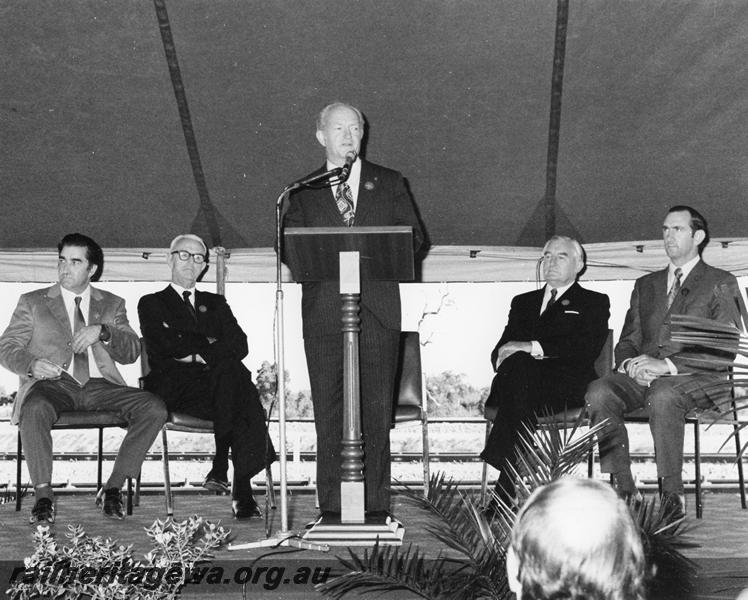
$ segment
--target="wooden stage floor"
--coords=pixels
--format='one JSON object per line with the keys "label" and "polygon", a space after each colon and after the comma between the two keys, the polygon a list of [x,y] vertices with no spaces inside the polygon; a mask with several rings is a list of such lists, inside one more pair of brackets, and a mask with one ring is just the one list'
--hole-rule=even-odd
{"label": "wooden stage floor", "polygon": [[[704,501],[704,519],[688,518],[687,539],[699,545],[684,552],[701,567],[694,599],[734,599],[742,588],[748,587],[748,511],[741,510],[737,493],[706,493]],[[346,548],[337,547],[326,553],[285,548],[242,551],[220,550],[209,567],[222,569],[221,583],[189,585],[181,592],[185,598],[242,598],[242,586],[233,579],[246,577],[249,569],[257,571],[259,567],[281,566],[285,575],[282,579],[264,580],[261,576],[256,584],[249,585],[247,597],[270,599],[322,597],[315,592],[311,583],[295,584],[290,581],[295,573],[307,568],[322,575],[328,567],[330,577],[342,572],[336,556],[348,557]],[[58,537],[62,538],[69,524],[83,524],[88,535],[110,537],[125,545],[132,543],[136,559],[151,549],[143,529],[165,516],[163,495],[145,494],[134,514],[122,522],[105,519],[94,505],[94,494],[57,494],[57,521],[53,527]],[[228,497],[193,493],[175,495],[175,519],[181,519],[196,514],[231,529],[234,543],[254,542],[265,538],[264,520],[233,521]],[[14,504],[0,505],[0,574],[3,592],[14,568],[23,566],[23,558],[32,554],[32,528],[27,521],[34,497],[25,498],[22,512],[16,512]],[[404,545],[418,546],[431,559],[440,551],[440,543],[426,531],[427,513],[396,494],[393,503],[393,512],[405,525]],[[290,533],[303,532],[304,524],[316,515],[313,493],[295,493],[288,498]],[[277,533],[280,525],[279,509],[271,512],[270,526],[273,533]],[[386,598],[408,598],[401,594]]]}

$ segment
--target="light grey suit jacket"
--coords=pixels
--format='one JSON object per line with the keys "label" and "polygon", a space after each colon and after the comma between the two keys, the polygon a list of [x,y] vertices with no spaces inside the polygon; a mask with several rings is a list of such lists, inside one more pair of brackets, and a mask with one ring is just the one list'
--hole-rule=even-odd
{"label": "light grey suit jacket", "polygon": [[[37,380],[27,375],[33,362],[36,358],[45,358],[66,370],[72,359],[72,329],[58,283],[50,287],[32,291],[21,296],[8,326],[0,338],[0,365],[19,375],[19,387],[10,422],[17,425],[23,400]],[[115,361],[125,364],[133,363],[140,354],[139,337],[129,325],[123,299],[109,292],[91,287],[89,312],[86,322],[90,324],[106,324],[111,330],[111,339],[105,344],[97,341],[92,347],[92,352],[98,368],[104,378],[118,385],[127,385],[116,367]]]}

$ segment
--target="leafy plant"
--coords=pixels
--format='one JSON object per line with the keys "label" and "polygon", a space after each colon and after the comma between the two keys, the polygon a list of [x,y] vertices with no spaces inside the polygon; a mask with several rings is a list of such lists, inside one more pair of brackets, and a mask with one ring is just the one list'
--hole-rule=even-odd
{"label": "leafy plant", "polygon": [[219,525],[214,524],[194,515],[184,521],[158,520],[145,532],[153,543],[153,550],[146,554],[143,561],[136,561],[132,554],[132,545],[124,546],[109,538],[88,536],[80,525],[68,525],[67,545],[59,545],[48,526],[38,526],[34,534],[35,553],[24,561],[26,569],[21,577],[13,583],[6,593],[14,600],[27,600],[44,598],[67,599],[92,599],[163,600],[176,598],[189,578],[195,566],[213,557],[212,551],[220,547],[226,542],[229,532]]}
{"label": "leafy plant", "polygon": [[[563,423],[541,417],[541,426],[536,430],[525,428],[516,449],[516,468],[510,470],[516,486],[517,499],[511,506],[493,494],[488,506],[483,506],[475,493],[462,491],[459,484],[439,474],[432,476],[426,499],[419,490],[405,489],[406,498],[429,512],[431,519],[426,529],[452,552],[449,557],[440,551],[432,560],[419,548],[376,547],[360,556],[349,550],[350,558],[338,558],[349,572],[316,587],[323,595],[338,600],[350,593],[404,590],[427,600],[507,600],[512,597],[508,584],[505,565],[506,552],[517,508],[522,505],[533,490],[556,479],[573,474],[591,451],[597,433],[604,423],[583,431],[581,415],[569,428]],[[640,529],[652,572],[657,574],[649,583],[653,598],[685,598],[693,585],[696,566],[681,554],[681,549],[690,545],[682,539],[683,523],[673,523],[670,515],[665,514],[652,497],[639,504],[630,503],[633,516]]]}
{"label": "leafy plant", "polygon": [[[745,391],[748,387],[748,366],[740,362],[740,357],[748,359],[748,336],[737,327],[704,318],[685,315],[673,315],[671,319],[672,331],[671,338],[674,342],[715,353],[707,357],[694,357],[690,359],[694,366],[707,367],[729,371],[729,377],[714,377],[715,373],[706,373],[694,380],[694,384],[703,387],[715,401],[717,412],[711,422],[733,424],[733,432],[725,441],[722,446],[748,426],[746,416],[748,409],[748,398]],[[739,450],[741,458],[748,447],[748,442],[744,442]]]}

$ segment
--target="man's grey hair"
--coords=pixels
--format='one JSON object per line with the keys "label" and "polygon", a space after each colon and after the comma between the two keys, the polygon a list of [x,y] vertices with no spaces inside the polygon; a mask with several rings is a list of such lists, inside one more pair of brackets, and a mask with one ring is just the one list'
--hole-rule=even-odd
{"label": "man's grey hair", "polygon": [[581,244],[575,239],[568,236],[560,235],[554,235],[546,242],[543,248],[543,255],[551,243],[555,241],[561,241],[566,242],[571,244],[574,249],[574,252],[577,258],[581,261],[583,265],[586,264],[586,254]]}
{"label": "man's grey hair", "polygon": [[207,247],[204,241],[198,236],[194,234],[189,233],[187,234],[181,234],[174,238],[171,243],[169,249],[170,252],[174,251],[177,244],[183,240],[188,240],[195,241],[199,243],[203,246],[204,252],[207,256],[208,251]]}
{"label": "man's grey hair", "polygon": [[359,121],[359,125],[363,128],[365,123],[363,113],[357,108],[347,103],[341,102],[334,102],[324,107],[320,112],[317,118],[316,126],[318,131],[321,131],[324,127],[329,114],[333,110],[340,107],[344,107],[349,109],[356,113]]}

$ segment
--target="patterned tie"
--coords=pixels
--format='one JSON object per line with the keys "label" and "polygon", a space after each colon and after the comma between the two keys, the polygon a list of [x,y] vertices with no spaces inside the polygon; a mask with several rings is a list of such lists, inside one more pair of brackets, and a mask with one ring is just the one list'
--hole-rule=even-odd
{"label": "patterned tie", "polygon": [[682,271],[680,267],[677,267],[674,272],[675,278],[668,294],[667,303],[668,310],[669,309],[677,296],[680,292],[681,288],[681,281]]}
{"label": "patterned tie", "polygon": [[190,301],[191,292],[186,290],[182,292],[184,302],[194,320],[197,320],[197,317],[195,309]]}
{"label": "patterned tie", "polygon": [[352,193],[350,188],[347,183],[344,182],[338,186],[335,196],[337,205],[346,227],[352,227],[355,215]]}
{"label": "patterned tie", "polygon": [[[88,358],[88,350],[86,349],[79,353],[75,353],[73,357],[73,376],[79,381],[82,387],[88,381],[90,376]],[[78,296],[73,300],[75,301],[74,320],[74,333],[77,333],[80,329],[86,325],[80,306],[82,298]]]}
{"label": "patterned tie", "polygon": [[552,306],[555,302],[557,293],[557,289],[553,288],[550,291],[550,297],[543,312],[544,313],[548,311]]}

